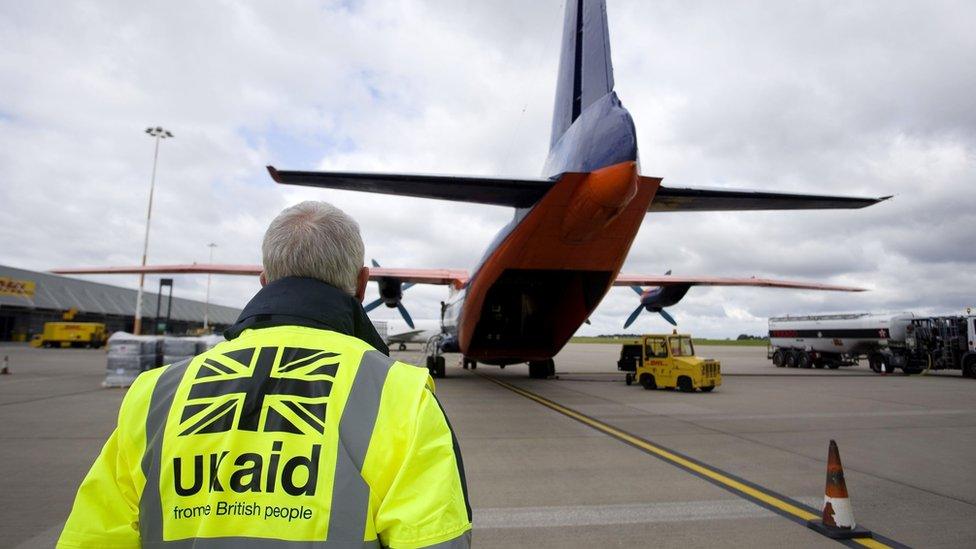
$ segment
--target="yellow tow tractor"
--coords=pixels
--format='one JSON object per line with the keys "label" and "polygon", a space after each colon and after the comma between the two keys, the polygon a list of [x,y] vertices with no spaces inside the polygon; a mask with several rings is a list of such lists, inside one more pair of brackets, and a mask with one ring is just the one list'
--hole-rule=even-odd
{"label": "yellow tow tractor", "polygon": [[637,380],[645,389],[666,388],[676,388],[684,392],[693,392],[698,389],[708,393],[721,384],[720,364],[717,360],[702,358],[695,356],[691,335],[675,334],[666,335],[648,335],[626,343],[622,346],[618,369],[627,372],[625,379],[628,386]]}
{"label": "yellow tow tractor", "polygon": [[82,346],[89,348],[101,348],[107,340],[106,328],[103,323],[85,322],[46,322],[44,326],[43,333],[34,335],[30,342],[31,347],[53,347],[57,348]]}

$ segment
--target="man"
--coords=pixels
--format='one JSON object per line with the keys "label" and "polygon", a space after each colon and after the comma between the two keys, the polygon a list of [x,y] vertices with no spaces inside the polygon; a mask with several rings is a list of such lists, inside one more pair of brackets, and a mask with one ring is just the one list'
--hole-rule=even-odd
{"label": "man", "polygon": [[358,224],[341,211],[325,202],[304,202],[283,211],[269,226],[263,244],[262,290],[246,305],[237,323],[224,333],[228,340],[194,359],[143,373],[130,388],[120,408],[118,425],[81,485],[58,547],[469,547],[471,520],[460,453],[427,371],[392,360],[361,306],[368,277]]}

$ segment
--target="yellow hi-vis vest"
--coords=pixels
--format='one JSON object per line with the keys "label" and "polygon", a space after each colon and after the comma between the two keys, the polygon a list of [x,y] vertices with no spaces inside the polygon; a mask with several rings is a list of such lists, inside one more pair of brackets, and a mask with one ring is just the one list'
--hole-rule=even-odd
{"label": "yellow hi-vis vest", "polygon": [[118,424],[80,488],[57,547],[336,547],[469,547],[471,523],[463,470],[456,439],[433,393],[433,383],[426,370],[394,361],[352,336],[307,327],[283,326],[246,331],[189,361],[142,373],[129,390],[120,409]]}

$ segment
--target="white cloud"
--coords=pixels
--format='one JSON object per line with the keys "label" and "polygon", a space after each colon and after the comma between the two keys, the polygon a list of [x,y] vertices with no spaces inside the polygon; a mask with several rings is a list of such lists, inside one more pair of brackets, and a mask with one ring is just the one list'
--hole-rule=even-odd
{"label": "white cloud", "polygon": [[[362,225],[368,255],[389,266],[472,268],[512,212],[507,209],[274,185],[263,167],[538,176],[546,151],[562,18],[561,2],[381,2],[172,3],[8,3],[0,12],[0,74],[5,86],[0,98],[0,262],[25,268],[136,263],[140,255],[152,146],[141,129],[161,123],[177,135],[161,145],[150,251],[151,263],[205,261],[212,240],[220,262],[257,263],[262,232],[277,210],[303,198],[324,198],[349,211]],[[671,312],[686,330],[713,337],[762,332],[768,314],[835,310],[957,310],[973,303],[975,251],[968,241],[976,220],[968,196],[976,166],[976,116],[971,92],[976,86],[976,37],[969,27],[974,6],[964,3],[897,4],[865,2],[824,10],[822,3],[656,3],[610,1],[609,18],[617,91],[636,119],[644,173],[665,177],[665,184],[897,196],[864,211],[677,214],[648,216],[632,248],[626,272],[792,277],[868,286],[872,291],[857,295],[696,287]],[[616,332],[637,302],[632,291],[613,289],[583,332]],[[256,280],[215,276],[213,301],[240,307],[257,288]],[[443,288],[410,288],[407,304],[415,317],[436,317]],[[176,294],[202,299],[206,277],[180,277]],[[634,329],[667,329],[664,321],[645,313]],[[99,277],[103,281],[132,286],[135,278]]]}

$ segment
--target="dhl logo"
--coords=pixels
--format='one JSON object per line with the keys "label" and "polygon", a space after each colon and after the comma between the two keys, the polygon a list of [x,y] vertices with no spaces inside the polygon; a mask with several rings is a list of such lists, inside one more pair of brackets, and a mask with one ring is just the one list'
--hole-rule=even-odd
{"label": "dhl logo", "polygon": [[36,285],[34,281],[13,279],[4,277],[0,277],[0,295],[9,295],[33,298]]}

